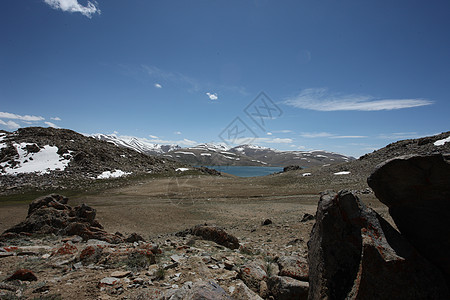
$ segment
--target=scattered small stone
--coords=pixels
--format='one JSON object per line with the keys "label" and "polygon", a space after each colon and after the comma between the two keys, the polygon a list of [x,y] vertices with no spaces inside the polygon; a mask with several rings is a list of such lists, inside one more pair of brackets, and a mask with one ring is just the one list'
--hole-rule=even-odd
{"label": "scattered small stone", "polygon": [[224,268],[228,270],[232,270],[234,266],[234,262],[231,261],[227,259],[225,261],[224,259],[223,265],[224,263]]}
{"label": "scattered small stone", "polygon": [[179,255],[175,254],[173,255],[171,255],[170,258],[175,262],[180,263],[180,261],[181,261],[183,257]]}
{"label": "scattered small stone", "polygon": [[273,223],[272,220],[268,219],[266,219],[262,222],[262,226],[264,226],[269,225]]}
{"label": "scattered small stone", "polygon": [[308,213],[305,213],[302,218],[301,221],[301,222],[305,222],[310,221],[315,219],[315,216]]}
{"label": "scattered small stone", "polygon": [[133,283],[136,284],[140,284],[140,285],[144,284],[145,280],[142,278],[138,277],[138,278],[133,279]]}
{"label": "scattered small stone", "polygon": [[111,277],[121,278],[126,277],[130,275],[131,275],[131,271],[113,271],[115,272],[111,273]]}
{"label": "scattered small stone", "polygon": [[171,264],[165,266],[164,269],[167,270],[175,268],[180,264],[177,262],[175,262]]}
{"label": "scattered small stone", "polygon": [[43,285],[43,286],[37,288],[32,291],[32,293],[45,293],[49,291],[50,289],[51,288],[47,285]]}
{"label": "scattered small stone", "polygon": [[106,277],[102,279],[101,280],[99,284],[99,286],[112,285],[116,284],[116,283],[120,282],[120,279],[115,277]]}

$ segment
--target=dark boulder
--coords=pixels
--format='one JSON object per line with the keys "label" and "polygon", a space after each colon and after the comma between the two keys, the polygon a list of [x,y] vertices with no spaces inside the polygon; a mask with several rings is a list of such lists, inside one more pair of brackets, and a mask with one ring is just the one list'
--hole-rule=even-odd
{"label": "dark boulder", "polygon": [[273,223],[271,219],[266,219],[261,223],[262,225],[263,226],[269,225]]}
{"label": "dark boulder", "polygon": [[238,239],[234,236],[226,232],[223,228],[216,226],[198,225],[189,230],[190,234],[202,237],[203,239],[208,240],[215,242],[220,245],[224,246],[231,249],[239,249],[239,243]]}
{"label": "dark boulder", "polygon": [[142,241],[145,242],[145,239],[143,237],[136,233],[131,233],[125,240],[126,242],[131,243]]}
{"label": "dark boulder", "polygon": [[316,217],[316,222],[311,233],[311,237],[308,243],[309,282],[310,286],[309,299],[447,299],[450,295],[440,271],[420,255],[408,241],[379,215],[374,211],[366,206],[352,193],[345,191],[339,193],[329,192],[322,195],[319,202]]}
{"label": "dark boulder", "polygon": [[8,281],[18,280],[23,281],[37,281],[37,277],[36,276],[31,270],[24,269],[20,269],[16,271],[14,271],[16,272],[6,279]]}
{"label": "dark boulder", "polygon": [[289,165],[291,166],[287,166],[283,168],[283,172],[287,172],[292,171],[301,170],[302,168],[300,166],[296,165]]}
{"label": "dark boulder", "polygon": [[301,221],[301,222],[305,222],[310,221],[315,219],[315,216],[308,213],[305,213],[302,218]]}
{"label": "dark boulder", "polygon": [[443,272],[449,287],[450,287],[450,192],[450,155],[435,154],[427,156],[405,156],[392,159],[378,166],[368,179],[368,183],[378,199],[389,207],[389,212],[402,235],[426,258]]}

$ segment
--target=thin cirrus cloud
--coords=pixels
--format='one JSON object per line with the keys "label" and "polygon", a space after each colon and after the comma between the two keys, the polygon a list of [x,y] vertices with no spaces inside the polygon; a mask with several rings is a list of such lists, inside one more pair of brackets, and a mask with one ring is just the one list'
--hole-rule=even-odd
{"label": "thin cirrus cloud", "polygon": [[230,140],[227,140],[227,143],[240,145],[241,144],[246,144],[250,142],[253,144],[289,144],[293,143],[293,139],[287,138],[264,138],[258,137],[254,138],[250,137],[243,137],[239,138]]}
{"label": "thin cirrus cloud", "polygon": [[98,5],[96,1],[92,2],[88,0],[86,6],[81,5],[77,0],[44,0],[51,8],[64,11],[65,12],[77,12],[89,18],[92,18],[92,15],[96,14],[101,14],[101,12],[99,8],[98,10]]}
{"label": "thin cirrus cloud", "polygon": [[213,93],[207,92],[206,94],[209,98],[211,100],[218,100],[218,96],[217,93]]}
{"label": "thin cirrus cloud", "polygon": [[61,121],[61,118],[57,117],[52,117],[49,119],[56,121]]}
{"label": "thin cirrus cloud", "polygon": [[320,111],[371,111],[392,110],[416,107],[424,106],[433,104],[432,101],[425,99],[378,99],[372,96],[358,95],[351,94],[349,95],[345,95],[329,93],[326,88],[309,88],[301,91],[299,95],[288,99],[283,102],[284,104],[298,108]]}
{"label": "thin cirrus cloud", "polygon": [[156,88],[160,88],[158,89],[162,88],[162,85],[158,83],[155,83],[154,86]]}

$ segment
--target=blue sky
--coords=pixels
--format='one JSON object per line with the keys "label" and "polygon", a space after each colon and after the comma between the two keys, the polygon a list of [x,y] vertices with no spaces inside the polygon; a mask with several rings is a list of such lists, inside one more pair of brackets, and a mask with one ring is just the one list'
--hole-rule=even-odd
{"label": "blue sky", "polygon": [[0,129],[11,130],[27,126],[53,126],[72,129],[84,133],[113,133],[144,138],[157,143],[176,143],[185,146],[206,142],[252,143],[284,150],[301,150],[322,149],[352,155],[357,157],[396,140],[430,135],[450,130],[450,17],[450,1],[440,1],[176,1],[110,0],[106,1],[58,0],[5,0],[0,2]]}

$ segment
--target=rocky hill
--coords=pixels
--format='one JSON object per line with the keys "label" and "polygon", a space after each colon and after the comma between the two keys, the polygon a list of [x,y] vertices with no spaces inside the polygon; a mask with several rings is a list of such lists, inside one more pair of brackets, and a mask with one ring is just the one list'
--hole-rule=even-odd
{"label": "rocky hill", "polygon": [[125,147],[119,147],[113,144],[82,135],[70,130],[49,128],[29,127],[20,129],[12,133],[6,132],[0,132],[0,171],[1,181],[0,188],[2,192],[9,190],[28,186],[40,189],[60,189],[73,188],[81,184],[91,184],[100,179],[114,178],[129,175],[156,174],[173,174],[182,170],[187,170],[188,166],[168,159],[150,156]]}
{"label": "rocky hill", "polygon": [[356,160],[343,163],[313,168],[297,171],[293,174],[281,174],[284,176],[293,176],[296,178],[303,177],[299,182],[300,185],[321,185],[319,186],[328,185],[332,188],[343,185],[348,187],[351,186],[360,189],[368,188],[366,180],[376,166],[387,160],[400,156],[411,155],[427,155],[435,153],[447,154],[450,153],[450,131],[436,135],[422,138],[397,141],[371,153],[365,155]]}

